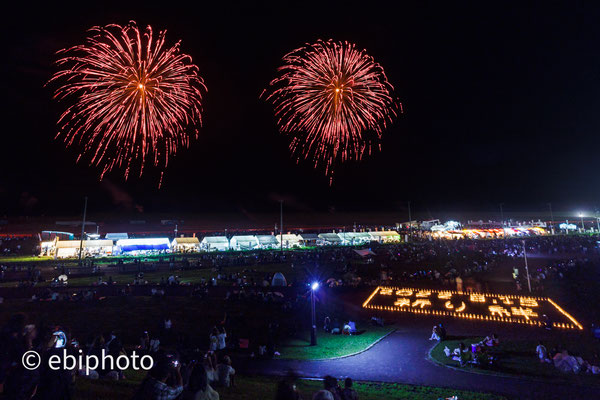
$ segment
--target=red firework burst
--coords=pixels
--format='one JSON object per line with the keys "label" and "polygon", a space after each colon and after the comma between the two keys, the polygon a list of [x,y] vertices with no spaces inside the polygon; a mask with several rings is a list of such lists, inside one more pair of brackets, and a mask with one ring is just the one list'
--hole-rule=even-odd
{"label": "red firework burst", "polygon": [[365,50],[360,51],[349,42],[320,41],[297,49],[282,57],[284,63],[278,70],[280,75],[270,83],[272,90],[267,98],[273,103],[280,132],[292,135],[290,149],[300,158],[311,159],[316,167],[320,164],[324,164],[326,174],[331,174],[334,161],[360,160],[366,151],[370,152],[371,146],[375,143],[379,144],[382,132],[401,107],[392,96],[393,88],[388,81],[383,69]]}
{"label": "red firework burst", "polygon": [[147,158],[152,157],[154,166],[166,167],[171,156],[175,154],[178,148],[189,145],[188,128],[193,128],[196,139],[198,134],[196,127],[201,125],[201,106],[202,94],[206,89],[190,56],[180,53],[180,42],[168,47],[165,42],[166,31],[161,31],[155,39],[150,25],[141,33],[134,21],[126,26],[112,25],[91,28],[85,44],[58,51],[61,58],[56,63],[61,69],[49,80],[65,82],[55,92],[54,97],[59,100],[70,98],[75,100],[60,117],[58,137],[62,135],[67,146],[76,144],[82,147],[77,161],[86,155],[90,156],[90,164],[102,168],[100,179],[115,167],[123,168],[126,180],[132,167],[138,168],[141,177]]}

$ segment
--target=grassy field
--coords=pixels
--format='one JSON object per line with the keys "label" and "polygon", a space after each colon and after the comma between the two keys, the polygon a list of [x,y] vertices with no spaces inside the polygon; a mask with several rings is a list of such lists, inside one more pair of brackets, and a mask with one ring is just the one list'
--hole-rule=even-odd
{"label": "grassy field", "polygon": [[[287,264],[278,263],[272,264],[246,266],[227,266],[221,268],[221,274],[241,273],[248,278],[253,278],[256,282],[261,282],[265,275],[279,272],[283,272],[286,278],[290,283],[296,280],[303,280],[306,276],[306,272],[302,267],[292,268]],[[212,268],[168,271],[144,272],[144,279],[150,283],[159,284],[162,278],[166,279],[171,275],[175,275],[179,277],[182,283],[188,283],[192,284],[201,282],[203,279],[208,280],[218,275]],[[98,282],[98,276],[88,276],[71,278],[68,281],[68,287],[87,286],[92,285]],[[137,273],[112,274],[108,273],[102,277],[104,281],[108,280],[110,275],[113,281],[119,284],[131,284]],[[36,286],[45,287],[50,285],[50,278],[59,274],[57,272],[47,276],[48,280],[38,283]],[[18,282],[12,281],[0,283],[0,287],[13,287],[17,286]],[[220,285],[227,285],[232,283],[225,281],[220,281]]]}
{"label": "grassy field", "polygon": [[[305,333],[306,339],[292,339],[284,343],[280,349],[281,356],[277,358],[294,359],[321,359],[338,357],[359,352],[365,349],[378,340],[393,330],[393,326],[380,327],[368,326],[368,330],[358,335],[347,336],[345,335],[332,335],[321,330],[317,330],[317,346],[310,346],[310,332]],[[356,329],[362,329],[359,324]]]}
{"label": "grassy field", "polygon": [[[354,386],[358,393],[361,400],[395,400],[399,399],[408,400],[435,400],[456,395],[462,400],[505,400],[505,397],[489,394],[431,387],[369,382],[355,382]],[[124,400],[132,397],[143,378],[144,374],[139,372],[128,371],[126,380],[117,382],[102,380],[92,381],[80,378],[76,382],[74,399],[79,400],[94,400],[98,399],[109,400]],[[230,388],[219,388],[220,400],[269,400],[275,398],[276,386],[279,378],[269,377],[257,377],[237,376],[236,381],[236,387]],[[313,394],[322,388],[322,382],[310,380],[297,380],[296,385],[303,399],[311,399]]]}
{"label": "grassy field", "polygon": [[[557,380],[572,383],[600,385],[600,376],[583,374],[579,375],[562,373],[551,364],[540,363],[535,352],[537,342],[533,340],[511,340],[509,341],[501,342],[499,346],[493,348],[492,353],[498,356],[498,362],[493,366],[486,368],[475,366],[463,367],[468,371],[494,375],[494,374],[526,376],[555,381]],[[585,359],[590,359],[593,354],[600,351],[600,343],[591,339],[574,336],[569,339],[559,338],[552,340],[545,340],[544,344],[549,350],[556,346],[567,348],[571,354],[579,354]],[[434,360],[444,365],[459,367],[459,362],[446,357],[443,350],[447,346],[452,352],[461,342],[466,344],[470,349],[470,344],[480,342],[482,337],[470,337],[468,338],[459,338],[447,340],[439,343],[432,349],[431,356]]]}

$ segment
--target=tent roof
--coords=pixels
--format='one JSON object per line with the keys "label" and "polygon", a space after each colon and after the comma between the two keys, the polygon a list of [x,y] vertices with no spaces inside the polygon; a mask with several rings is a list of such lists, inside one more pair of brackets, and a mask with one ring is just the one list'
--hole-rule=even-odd
{"label": "tent roof", "polygon": [[234,239],[238,242],[243,241],[251,241],[255,242],[258,240],[256,236],[250,235],[236,235],[231,238],[231,240],[235,240]]}
{"label": "tent roof", "polygon": [[368,233],[372,235],[373,236],[401,236],[395,231],[372,231]]}
{"label": "tent roof", "polygon": [[[84,240],[83,245],[84,248],[97,247],[113,247],[113,240]],[[56,248],[80,248],[80,240],[58,240],[56,244]]]}
{"label": "tent roof", "polygon": [[367,232],[341,232],[343,233],[339,233],[340,238],[347,240],[349,239],[358,238],[367,239],[371,239],[371,235]]}
{"label": "tent roof", "polygon": [[199,244],[200,242],[198,238],[196,237],[177,237],[179,238],[175,238],[173,241],[174,244]]}
{"label": "tent roof", "polygon": [[[283,234],[282,237],[283,240],[292,241],[299,241],[300,239],[301,238],[297,235],[293,234]],[[275,236],[277,240],[280,240],[281,236],[282,235],[277,235]]]}
{"label": "tent roof", "polygon": [[338,234],[334,233],[323,233],[318,235],[319,238],[332,242],[341,242],[342,240]]}
{"label": "tent roof", "polygon": [[229,240],[224,236],[208,236],[203,238],[202,242],[209,243],[219,243],[228,244],[229,242]]}
{"label": "tent roof", "polygon": [[278,242],[274,235],[258,235],[256,236],[260,244],[273,244],[278,243]]}

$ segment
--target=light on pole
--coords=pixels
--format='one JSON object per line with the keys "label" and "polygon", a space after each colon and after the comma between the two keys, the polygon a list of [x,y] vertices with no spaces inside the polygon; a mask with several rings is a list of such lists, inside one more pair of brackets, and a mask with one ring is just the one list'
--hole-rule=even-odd
{"label": "light on pole", "polygon": [[548,205],[550,212],[550,219],[551,217],[550,225],[552,234],[554,234],[554,228],[553,221],[554,221],[552,208],[552,204],[550,203],[548,203]]}
{"label": "light on pole", "polygon": [[316,326],[316,322],[315,299],[315,293],[319,287],[319,282],[313,282],[311,285],[311,346],[317,346]]}
{"label": "light on pole", "polygon": [[584,217],[583,213],[579,213],[579,216],[581,220],[581,223],[582,233],[586,232],[585,231],[585,229],[583,217]]}
{"label": "light on pole", "polygon": [[531,288],[530,277],[528,268],[527,255],[526,251],[525,240],[522,241],[523,247],[524,257],[526,272],[527,276],[528,288],[529,292],[531,292]]}

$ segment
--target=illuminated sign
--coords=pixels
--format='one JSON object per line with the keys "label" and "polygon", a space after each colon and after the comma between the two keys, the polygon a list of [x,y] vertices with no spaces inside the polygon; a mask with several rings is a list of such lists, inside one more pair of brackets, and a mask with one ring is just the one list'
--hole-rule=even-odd
{"label": "illuminated sign", "polygon": [[546,324],[542,316],[547,315],[554,328],[575,329],[583,330],[582,325],[574,318],[549,298],[533,296],[503,295],[487,293],[483,293],[441,290],[428,290],[408,288],[388,287],[377,287],[363,304],[363,308],[376,310],[402,312],[439,316],[529,325],[540,326]]}

